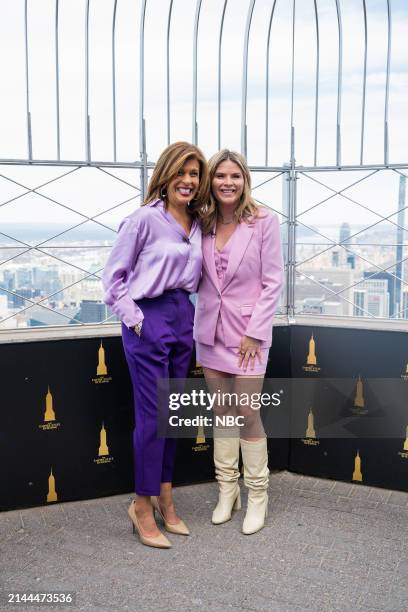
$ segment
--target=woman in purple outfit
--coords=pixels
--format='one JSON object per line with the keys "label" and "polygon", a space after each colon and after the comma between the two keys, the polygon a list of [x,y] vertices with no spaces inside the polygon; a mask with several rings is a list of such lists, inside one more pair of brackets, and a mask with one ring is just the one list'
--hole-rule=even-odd
{"label": "woman in purple outfit", "polygon": [[172,478],[177,440],[158,437],[157,426],[157,379],[187,377],[193,345],[192,335],[194,310],[188,294],[196,292],[201,272],[201,231],[197,221],[198,211],[208,199],[208,173],[206,161],[201,151],[195,146],[185,142],[176,142],[163,151],[155,167],[143,206],[123,220],[103,274],[104,300],[122,321],[122,339],[133,387],[135,412],[134,449],[134,465],[136,500],[131,503],[128,513],[142,544],[167,549],[172,545],[158,528],[154,516],[154,510],[159,511],[167,531],[188,536],[188,528],[176,514],[172,496]]}

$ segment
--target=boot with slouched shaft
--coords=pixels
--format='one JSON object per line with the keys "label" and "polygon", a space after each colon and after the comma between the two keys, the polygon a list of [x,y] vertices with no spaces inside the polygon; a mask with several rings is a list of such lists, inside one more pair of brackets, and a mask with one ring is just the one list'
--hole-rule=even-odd
{"label": "boot with slouched shaft", "polygon": [[241,504],[240,489],[238,481],[240,473],[238,468],[240,439],[239,438],[239,430],[233,431],[229,428],[216,428],[214,431],[214,460],[216,476],[219,486],[219,497],[218,502],[213,512],[212,519],[212,524],[220,524],[231,520],[232,511],[241,509]]}
{"label": "boot with slouched shaft", "polygon": [[267,493],[269,478],[267,446],[266,437],[256,441],[249,441],[241,439],[241,449],[244,468],[244,482],[248,490],[248,505],[246,514],[242,528],[242,532],[247,535],[255,533],[264,527],[265,519],[267,515],[268,499]]}

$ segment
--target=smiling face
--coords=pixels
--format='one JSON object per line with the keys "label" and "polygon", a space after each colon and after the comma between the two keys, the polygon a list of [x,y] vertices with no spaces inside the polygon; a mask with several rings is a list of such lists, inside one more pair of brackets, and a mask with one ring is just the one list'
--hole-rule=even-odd
{"label": "smiling face", "polygon": [[167,198],[170,205],[179,206],[186,206],[196,195],[198,191],[200,182],[200,169],[199,162],[194,158],[189,158],[178,172],[178,175],[169,182],[167,188]]}
{"label": "smiling face", "polygon": [[235,209],[239,202],[244,189],[245,181],[243,174],[238,164],[230,160],[225,160],[218,165],[214,174],[211,185],[213,196],[220,206],[227,206]]}

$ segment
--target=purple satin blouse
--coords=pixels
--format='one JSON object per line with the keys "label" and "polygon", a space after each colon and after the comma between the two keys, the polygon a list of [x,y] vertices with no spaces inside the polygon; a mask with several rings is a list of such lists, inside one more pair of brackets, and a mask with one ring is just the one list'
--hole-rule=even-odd
{"label": "purple satin blouse", "polygon": [[129,328],[143,320],[143,313],[134,300],[157,297],[167,290],[182,288],[190,293],[196,292],[200,278],[202,263],[201,240],[201,230],[196,220],[194,220],[188,237],[182,227],[165,208],[161,199],[146,205],[141,207],[122,221],[102,276],[102,282],[105,290],[104,301],[111,309]]}

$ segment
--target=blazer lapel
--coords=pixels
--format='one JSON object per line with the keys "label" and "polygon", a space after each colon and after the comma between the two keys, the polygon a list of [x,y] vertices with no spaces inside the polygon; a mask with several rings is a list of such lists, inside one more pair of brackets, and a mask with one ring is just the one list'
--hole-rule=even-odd
{"label": "blazer lapel", "polygon": [[[253,225],[249,225],[244,221],[237,225],[237,227],[231,239],[232,241],[230,253],[227,268],[222,286],[222,290],[226,290],[225,289],[232,279],[241,262],[253,233],[254,232]],[[214,273],[215,271],[215,264],[214,266]]]}
{"label": "blazer lapel", "polygon": [[211,280],[218,292],[220,288],[218,278],[215,265],[214,253],[215,245],[215,236],[212,232],[203,237],[202,245],[203,253],[203,263]]}

